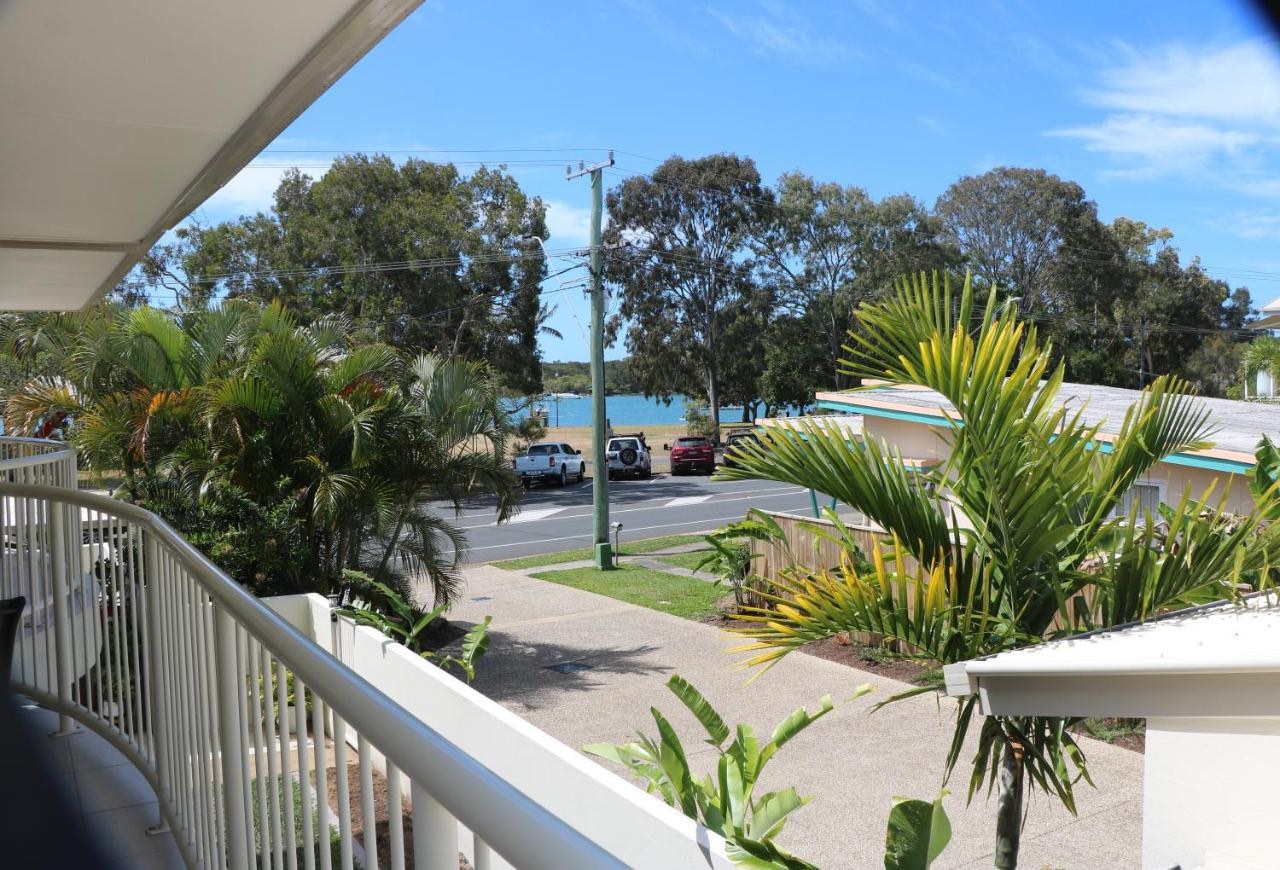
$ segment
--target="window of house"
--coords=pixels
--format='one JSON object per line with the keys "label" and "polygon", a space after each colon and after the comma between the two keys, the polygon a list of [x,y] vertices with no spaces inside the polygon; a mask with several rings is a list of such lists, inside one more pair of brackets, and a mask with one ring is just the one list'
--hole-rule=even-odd
{"label": "window of house", "polygon": [[1163,485],[1156,481],[1139,481],[1132,485],[1129,490],[1125,492],[1117,504],[1114,513],[1118,516],[1127,516],[1135,514],[1140,517],[1148,515],[1154,517],[1158,515],[1158,507],[1163,501]]}

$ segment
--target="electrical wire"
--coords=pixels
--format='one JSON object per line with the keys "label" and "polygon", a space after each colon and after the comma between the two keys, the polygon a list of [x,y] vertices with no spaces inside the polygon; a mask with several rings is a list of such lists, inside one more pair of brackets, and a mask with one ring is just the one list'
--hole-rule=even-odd
{"label": "electrical wire", "polygon": [[[726,193],[723,189],[681,181],[655,178],[653,173],[628,172],[617,167],[608,167],[603,170],[624,180],[639,177],[666,188],[722,195]],[[1213,266],[1201,263],[1198,267],[1205,272],[1245,280],[1280,282],[1280,272],[1259,270],[1238,266]],[[1057,249],[1078,254],[1082,261],[1100,265],[1118,265],[1121,261],[1114,252],[1067,243],[1060,243]],[[768,196],[752,196],[735,192],[735,198],[777,207],[777,200]],[[898,231],[909,234],[918,234],[931,240],[936,240],[936,232],[918,227],[905,227]],[[875,229],[882,227],[874,222],[849,219],[845,222],[852,226]],[[708,177],[721,178],[728,182],[739,182],[743,179],[721,173],[705,173]]]}
{"label": "electrical wire", "polygon": [[[289,278],[324,277],[379,273],[406,270],[441,268],[454,268],[476,264],[509,263],[533,259],[543,259],[545,255],[540,251],[536,253],[516,254],[495,253],[461,257],[450,257],[313,267],[296,269],[260,270],[245,270],[191,278],[189,284],[213,284],[234,278],[246,280],[275,280]],[[546,251],[545,259],[561,258],[581,255],[582,248],[565,248]],[[132,289],[145,289],[148,285],[144,282],[122,282],[122,286]]]}

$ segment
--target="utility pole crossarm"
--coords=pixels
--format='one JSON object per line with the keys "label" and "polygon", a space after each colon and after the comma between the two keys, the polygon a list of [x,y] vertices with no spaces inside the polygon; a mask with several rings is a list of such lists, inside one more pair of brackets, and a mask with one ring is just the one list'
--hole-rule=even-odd
{"label": "utility pole crossarm", "polygon": [[611,167],[615,165],[614,153],[611,149],[606,160],[591,166],[584,166],[583,162],[579,161],[578,169],[575,171],[570,167],[566,166],[566,180],[572,180],[585,175],[598,173],[603,169]]}

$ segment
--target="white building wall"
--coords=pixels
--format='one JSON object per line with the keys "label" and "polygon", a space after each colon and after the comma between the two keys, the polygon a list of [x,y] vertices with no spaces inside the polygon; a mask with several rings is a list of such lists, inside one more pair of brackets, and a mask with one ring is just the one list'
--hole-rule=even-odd
{"label": "white building wall", "polygon": [[1276,807],[1280,805],[1280,718],[1237,719],[1148,719],[1146,736],[1143,835],[1143,870],[1167,870],[1178,865],[1184,870],[1250,870],[1280,867],[1280,826],[1276,822]]}
{"label": "white building wall", "polygon": [[[1247,513],[1255,507],[1247,476],[1176,464],[1158,463],[1150,471],[1145,480],[1158,483],[1162,486],[1162,498],[1165,503],[1176,504],[1188,488],[1192,498],[1201,498],[1211,484],[1216,484],[1211,497],[1216,501],[1226,495],[1226,508],[1233,513]],[[950,447],[945,438],[945,429],[921,423],[863,415],[863,435],[881,439],[896,447],[905,459],[946,459],[950,454]]]}
{"label": "white building wall", "polygon": [[950,447],[940,434],[941,429],[920,423],[863,415],[863,435],[883,440],[896,447],[903,457],[909,459],[944,459],[950,455]]}

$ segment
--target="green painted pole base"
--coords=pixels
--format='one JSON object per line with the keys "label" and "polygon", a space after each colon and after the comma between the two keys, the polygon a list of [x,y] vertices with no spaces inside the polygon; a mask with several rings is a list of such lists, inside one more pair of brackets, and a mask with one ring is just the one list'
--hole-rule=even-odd
{"label": "green painted pole base", "polygon": [[615,568],[613,557],[612,545],[608,543],[595,543],[594,560],[597,568],[603,570],[609,570]]}

